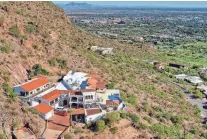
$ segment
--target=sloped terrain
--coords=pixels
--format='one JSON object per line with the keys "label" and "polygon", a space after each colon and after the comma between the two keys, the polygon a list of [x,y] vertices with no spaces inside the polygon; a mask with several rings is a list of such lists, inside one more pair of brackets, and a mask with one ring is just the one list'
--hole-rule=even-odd
{"label": "sloped terrain", "polygon": [[[13,85],[23,81],[28,78],[27,70],[31,70],[34,64],[41,64],[43,68],[49,72],[49,77],[54,77],[58,78],[69,70],[80,71],[98,74],[113,87],[121,89],[122,98],[127,102],[127,112],[134,113],[139,117],[139,130],[137,131],[131,126],[124,129],[120,126],[117,134],[113,134],[107,130],[97,135],[85,129],[79,136],[94,138],[130,138],[139,137],[148,138],[152,136],[157,136],[165,138],[182,138],[184,135],[184,127],[187,136],[194,138],[200,138],[206,131],[201,125],[201,119],[198,110],[186,102],[181,91],[167,82],[167,75],[159,72],[142,61],[146,59],[155,59],[165,62],[162,56],[153,49],[141,48],[128,45],[120,44],[116,41],[106,40],[96,37],[73,26],[68,18],[61,9],[57,7],[50,2],[1,2],[0,5],[0,57],[0,84],[7,83]],[[7,127],[13,124],[11,119],[20,119],[18,120],[30,119],[33,126],[38,129],[35,133],[39,136],[44,126],[44,122],[37,116],[30,112],[22,112],[21,107],[27,109],[26,105],[21,103],[18,99],[14,101],[8,98],[8,94],[1,87],[1,106],[1,112],[9,119]],[[115,56],[102,56],[89,51],[87,48],[93,45],[114,47],[115,51]],[[56,59],[60,61],[66,61],[61,66]],[[43,127],[38,128],[35,123]],[[14,115],[10,113],[17,111]],[[8,102],[12,104],[7,106]],[[130,132],[134,133],[129,136]],[[119,126],[115,124],[114,126]]]}

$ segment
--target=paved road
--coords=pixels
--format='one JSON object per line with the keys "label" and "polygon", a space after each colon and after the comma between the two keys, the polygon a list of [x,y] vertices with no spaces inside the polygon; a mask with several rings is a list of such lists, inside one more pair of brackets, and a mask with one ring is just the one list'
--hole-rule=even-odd
{"label": "paved road", "polygon": [[188,101],[193,105],[199,106],[197,107],[201,110],[201,114],[202,118],[207,118],[207,110],[203,108],[203,103],[207,103],[207,100],[205,99],[196,99],[191,96],[194,96],[188,93],[185,93],[186,92],[187,92],[185,88],[181,86],[181,85],[174,82],[169,82],[172,84],[182,89],[185,95],[187,97],[187,101]]}

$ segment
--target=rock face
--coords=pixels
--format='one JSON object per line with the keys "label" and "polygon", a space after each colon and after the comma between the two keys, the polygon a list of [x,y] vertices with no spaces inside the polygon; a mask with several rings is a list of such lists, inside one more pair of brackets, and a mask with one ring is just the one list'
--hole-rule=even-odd
{"label": "rock face", "polygon": [[92,46],[91,49],[92,51],[97,52],[103,55],[113,55],[113,48],[107,48],[95,46]]}

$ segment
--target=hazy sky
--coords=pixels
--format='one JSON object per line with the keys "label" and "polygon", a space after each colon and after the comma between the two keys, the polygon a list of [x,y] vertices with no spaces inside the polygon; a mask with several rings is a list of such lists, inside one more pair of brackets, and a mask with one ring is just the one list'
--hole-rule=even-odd
{"label": "hazy sky", "polygon": [[[113,1],[75,1],[78,2],[85,2],[91,4],[99,5],[110,6],[140,6],[157,7],[187,7],[185,8],[189,7],[193,7],[197,8],[198,7],[203,8],[207,8],[207,1],[179,1],[181,2],[175,1],[158,1],[160,2],[152,1],[119,1],[121,2]],[[71,1],[66,1],[68,2],[61,2],[64,3],[68,3]],[[60,3],[59,1],[58,3]]]}

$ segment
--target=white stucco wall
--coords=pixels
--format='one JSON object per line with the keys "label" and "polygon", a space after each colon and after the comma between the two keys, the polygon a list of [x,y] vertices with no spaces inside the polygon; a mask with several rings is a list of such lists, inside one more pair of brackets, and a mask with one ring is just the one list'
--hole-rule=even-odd
{"label": "white stucco wall", "polygon": [[50,118],[54,115],[54,111],[52,110],[46,114],[41,113],[39,114],[41,118],[45,119],[43,120],[48,120]]}
{"label": "white stucco wall", "polygon": [[91,122],[94,122],[98,120],[103,118],[105,116],[105,112],[101,112],[103,113],[93,114],[95,115],[90,115],[85,117],[85,123],[88,124]]}

